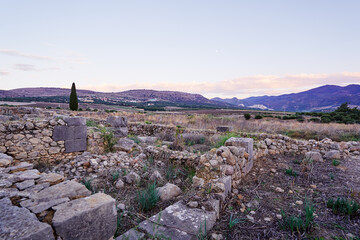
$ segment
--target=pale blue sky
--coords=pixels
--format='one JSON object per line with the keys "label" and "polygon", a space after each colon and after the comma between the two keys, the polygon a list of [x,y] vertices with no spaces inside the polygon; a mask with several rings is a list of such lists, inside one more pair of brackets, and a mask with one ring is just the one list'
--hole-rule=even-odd
{"label": "pale blue sky", "polygon": [[87,1],[74,0],[70,1],[32,0],[0,0],[0,89],[10,89],[24,87],[70,87],[72,82],[76,82],[78,88],[109,91],[117,91],[140,88],[150,88],[162,90],[175,90],[200,93],[208,97],[219,96],[231,96],[244,97],[252,95],[275,94],[294,92],[326,84],[345,85],[351,83],[360,83],[360,1],[340,0],[301,0],[195,1],[155,1],[119,1]]}

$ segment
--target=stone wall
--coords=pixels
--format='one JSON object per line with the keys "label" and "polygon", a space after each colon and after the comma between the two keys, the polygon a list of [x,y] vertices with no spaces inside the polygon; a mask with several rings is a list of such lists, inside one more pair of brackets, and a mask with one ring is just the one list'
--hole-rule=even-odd
{"label": "stone wall", "polygon": [[58,126],[65,126],[66,124],[64,120],[60,118],[45,119],[29,118],[26,120],[0,122],[0,152],[13,156],[16,160],[31,160],[38,159],[42,157],[48,157],[51,155],[54,157],[59,156],[65,152],[65,142],[62,140],[55,141],[52,137],[54,128]]}

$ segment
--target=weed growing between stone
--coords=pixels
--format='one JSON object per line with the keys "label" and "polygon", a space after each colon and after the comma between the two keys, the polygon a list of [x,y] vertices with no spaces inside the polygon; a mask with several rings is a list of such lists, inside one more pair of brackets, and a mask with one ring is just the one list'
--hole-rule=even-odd
{"label": "weed growing between stone", "polygon": [[104,127],[100,129],[102,136],[102,137],[104,141],[104,150],[106,153],[115,151],[114,150],[114,146],[115,146],[117,142],[115,137],[114,136],[113,132],[110,131],[106,128]]}
{"label": "weed growing between stone", "polygon": [[148,185],[146,189],[139,192],[138,197],[138,203],[142,211],[148,211],[155,207],[157,203],[159,200],[159,194],[157,188],[156,182],[153,183]]}

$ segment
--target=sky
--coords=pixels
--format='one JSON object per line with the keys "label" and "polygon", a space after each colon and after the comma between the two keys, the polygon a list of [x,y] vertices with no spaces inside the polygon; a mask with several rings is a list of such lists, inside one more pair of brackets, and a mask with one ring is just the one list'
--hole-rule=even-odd
{"label": "sky", "polygon": [[132,89],[174,90],[201,94],[207,97],[234,97],[243,98],[251,96],[274,95],[301,91],[327,84],[344,85],[360,83],[360,0],[239,0],[235,1],[227,0],[151,0],[97,0],[64,0],[60,1],[40,0],[0,0],[0,89],[4,90],[27,87],[61,87],[70,88],[73,81],[79,89],[87,89],[99,91],[114,92]]}

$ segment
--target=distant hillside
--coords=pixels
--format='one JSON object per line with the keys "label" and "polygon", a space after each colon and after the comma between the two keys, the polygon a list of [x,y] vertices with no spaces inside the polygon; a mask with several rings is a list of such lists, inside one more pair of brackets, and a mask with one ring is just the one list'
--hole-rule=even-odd
{"label": "distant hillside", "polygon": [[[88,90],[76,90],[80,101],[89,102],[109,104],[116,104],[130,106],[159,106],[164,107],[168,106],[189,107],[194,107],[199,108],[203,107],[220,108],[234,108],[235,106],[225,103],[210,100],[199,94],[192,94],[183,92],[171,91],[139,90],[132,90],[120,92],[110,92],[112,93],[90,91]],[[15,101],[40,101],[53,102],[58,101],[67,102],[70,94],[70,89],[58,88],[20,88],[22,89],[6,90],[0,90],[0,100]]]}
{"label": "distant hillside", "polygon": [[282,110],[291,111],[331,111],[335,109],[343,103],[347,102],[351,105],[360,106],[360,85],[353,84],[343,87],[332,85],[326,85],[306,91],[298,93],[286,94],[278,96],[269,96],[251,97],[244,99],[233,98],[229,99],[213,98],[212,100],[231,104],[237,106],[251,108],[268,109],[282,111]]}

